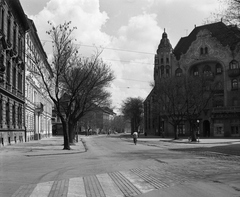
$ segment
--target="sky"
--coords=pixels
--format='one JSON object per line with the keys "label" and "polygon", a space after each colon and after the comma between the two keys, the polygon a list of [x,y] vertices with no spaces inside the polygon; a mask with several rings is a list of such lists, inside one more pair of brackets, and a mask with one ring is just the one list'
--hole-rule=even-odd
{"label": "sky", "polygon": [[51,39],[45,32],[51,28],[47,22],[50,21],[56,25],[71,21],[72,27],[78,27],[74,32],[74,36],[79,47],[79,51],[82,56],[88,57],[95,53],[96,49],[103,50],[101,57],[105,63],[109,64],[115,75],[115,79],[108,89],[112,95],[112,106],[117,115],[124,100],[129,97],[139,97],[145,100],[151,90],[151,84],[153,81],[154,56],[165,29],[173,48],[175,47],[180,38],[188,35],[193,29],[195,25],[199,26],[203,25],[204,20],[210,16],[212,12],[220,9],[219,0],[121,0],[30,0],[19,0],[24,10],[25,14],[34,21],[40,39],[47,54],[51,56]]}

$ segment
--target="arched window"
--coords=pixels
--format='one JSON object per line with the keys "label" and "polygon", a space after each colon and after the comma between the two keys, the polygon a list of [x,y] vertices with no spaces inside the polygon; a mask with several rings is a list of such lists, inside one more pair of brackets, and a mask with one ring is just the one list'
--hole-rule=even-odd
{"label": "arched window", "polygon": [[162,57],[161,60],[161,64],[165,63],[164,62]]}
{"label": "arched window", "polygon": [[169,77],[170,75],[170,66],[168,64],[166,67],[166,77]]}
{"label": "arched window", "polygon": [[181,76],[182,74],[182,69],[181,68],[177,68],[175,72],[175,76]]}
{"label": "arched window", "polygon": [[211,67],[209,65],[205,65],[203,69],[203,74],[206,76],[212,76]]}
{"label": "arched window", "polygon": [[238,83],[237,79],[233,79],[232,82],[232,89],[235,89],[233,90],[238,89]]}
{"label": "arched window", "polygon": [[200,51],[201,56],[203,53],[203,48],[201,46]]}
{"label": "arched window", "polygon": [[229,68],[230,70],[234,69],[238,69],[239,68],[239,64],[236,60],[232,60],[229,65]]}
{"label": "arched window", "polygon": [[216,66],[216,74],[221,74],[222,72],[222,68],[221,64],[217,63]]}
{"label": "arched window", "polygon": [[166,58],[166,63],[169,63],[169,58]]}
{"label": "arched window", "polygon": [[162,65],[160,69],[161,69],[161,77],[163,77],[164,73],[164,66]]}
{"label": "arched window", "polygon": [[193,75],[195,76],[199,76],[199,72],[197,67],[194,67],[193,70]]}
{"label": "arched window", "polygon": [[208,54],[208,49],[209,48],[205,47],[205,54]]}

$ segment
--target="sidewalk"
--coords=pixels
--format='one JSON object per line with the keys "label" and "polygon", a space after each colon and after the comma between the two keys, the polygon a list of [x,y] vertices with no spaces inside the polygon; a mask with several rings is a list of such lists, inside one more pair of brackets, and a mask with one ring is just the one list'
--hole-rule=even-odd
{"label": "sidewalk", "polygon": [[[176,140],[172,138],[164,138],[157,136],[148,136],[146,137],[142,135],[138,138],[139,143],[140,142],[150,142],[148,143],[155,142],[153,143],[162,142],[178,143],[193,144],[229,144],[240,143],[240,137],[238,138],[200,138],[199,142],[192,142],[190,141],[186,138],[180,138]],[[125,134],[127,135],[121,135],[120,138],[125,139],[127,139],[132,140],[132,136],[129,134]]]}
{"label": "sidewalk", "polygon": [[6,147],[1,147],[1,153],[4,153],[4,151],[9,153],[9,151],[13,152],[18,151],[16,152],[21,152],[26,156],[45,156],[50,155],[69,154],[73,154],[86,152],[85,141],[79,136],[78,140],[75,144],[70,146],[72,150],[63,150],[63,137],[61,136],[53,136],[48,138],[44,138],[40,140],[36,140],[27,142],[14,144],[5,146]]}

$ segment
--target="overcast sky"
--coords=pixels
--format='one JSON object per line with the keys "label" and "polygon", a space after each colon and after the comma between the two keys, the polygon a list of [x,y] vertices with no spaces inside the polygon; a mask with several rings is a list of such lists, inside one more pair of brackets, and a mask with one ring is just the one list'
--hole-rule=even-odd
{"label": "overcast sky", "polygon": [[175,47],[180,38],[185,36],[191,32],[195,25],[199,26],[203,24],[204,19],[210,16],[211,12],[214,12],[220,8],[219,0],[20,0],[25,13],[34,21],[41,41],[47,53],[51,54],[50,39],[46,32],[50,28],[46,21],[52,21],[55,25],[66,22],[72,21],[72,26],[76,26],[75,36],[80,47],[80,53],[84,56],[89,56],[94,53],[95,47],[105,48],[100,57],[107,63],[110,64],[116,78],[109,89],[112,94],[112,106],[115,106],[115,113],[127,97],[142,97],[144,100],[151,90],[150,82],[153,82],[153,62],[155,54],[163,32],[165,28],[173,48]]}

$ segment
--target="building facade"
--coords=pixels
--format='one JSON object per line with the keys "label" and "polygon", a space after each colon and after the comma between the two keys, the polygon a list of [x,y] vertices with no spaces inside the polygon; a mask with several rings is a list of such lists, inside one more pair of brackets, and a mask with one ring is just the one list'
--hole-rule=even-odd
{"label": "building facade", "polygon": [[[163,34],[155,57],[154,70],[154,76],[155,86],[144,102],[144,114],[145,132],[156,135],[174,136],[174,130],[166,117],[154,115],[154,99],[157,82],[161,82],[161,78],[166,78],[174,76],[197,76],[206,75],[213,83],[217,84],[217,89],[214,93],[209,105],[202,112],[198,119],[200,132],[200,136],[207,137],[240,137],[240,91],[240,32],[239,28],[235,26],[228,26],[221,22],[195,27],[189,35],[180,39],[176,47],[172,49],[170,42],[165,31]],[[177,127],[178,135],[190,135],[189,125],[185,120]]]}
{"label": "building facade", "polygon": [[26,52],[25,58],[26,69],[25,92],[25,120],[27,141],[32,140],[42,139],[40,138],[45,137],[51,136],[52,132],[52,110],[53,102],[49,98],[48,94],[42,86],[42,77],[37,77],[33,73],[37,72],[38,68],[41,68],[45,70],[44,74],[46,78],[51,76],[51,71],[50,66],[48,62],[46,53],[45,52],[38,36],[36,26],[35,28],[34,22],[30,19],[28,19],[29,30],[26,34],[26,42],[25,40],[26,48],[25,46]]}
{"label": "building facade", "polygon": [[19,141],[24,141],[26,137],[24,121],[25,121],[24,107],[25,77],[25,63],[24,59],[25,51],[25,32],[29,29],[27,20],[24,12],[19,1],[20,0],[0,0],[0,146],[8,144],[15,143]]}

